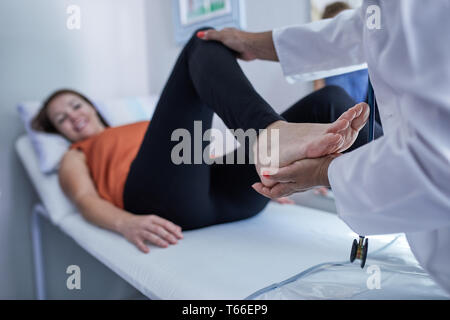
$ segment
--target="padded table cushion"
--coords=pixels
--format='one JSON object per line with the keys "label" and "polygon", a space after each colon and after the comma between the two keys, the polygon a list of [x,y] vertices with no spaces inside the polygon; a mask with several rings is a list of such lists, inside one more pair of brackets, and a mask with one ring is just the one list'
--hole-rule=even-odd
{"label": "padded table cushion", "polygon": [[16,149],[18,154],[21,159],[24,166],[43,204],[47,210],[49,215],[49,219],[56,225],[58,225],[62,219],[71,214],[75,214],[77,210],[75,207],[65,195],[60,187],[57,174],[52,174],[48,175],[44,174],[40,171],[38,159],[28,136],[24,135],[17,140],[16,145]]}
{"label": "padded table cushion", "polygon": [[184,238],[177,245],[164,249],[151,245],[149,254],[143,254],[121,236],[87,223],[80,215],[67,216],[61,223],[61,228],[85,249],[147,296],[154,299],[243,299],[254,292],[275,282],[281,281],[311,266],[327,261],[339,261],[348,258],[353,233],[334,215],[296,206],[282,206],[272,202],[263,212],[251,219],[192,231],[184,232]]}

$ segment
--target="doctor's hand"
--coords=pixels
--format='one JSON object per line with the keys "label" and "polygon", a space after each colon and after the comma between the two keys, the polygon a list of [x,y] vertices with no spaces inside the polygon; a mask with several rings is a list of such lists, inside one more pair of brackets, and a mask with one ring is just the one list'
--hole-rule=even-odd
{"label": "doctor's hand", "polygon": [[201,31],[197,33],[197,37],[204,40],[209,41],[211,40],[220,42],[229,48],[237,52],[238,56],[237,57],[245,61],[251,61],[257,59],[275,61],[279,61],[274,45],[272,35],[272,31],[257,33],[246,32],[235,28],[226,28],[219,31],[212,29]]}
{"label": "doctor's hand", "polygon": [[[308,158],[312,159],[319,158],[331,154],[341,153],[349,149],[356,140],[360,131],[366,123],[370,114],[370,109],[368,105],[364,103],[360,103],[349,109],[345,112],[333,123],[328,124],[306,123],[288,123],[284,121],[278,121],[272,124],[258,137],[253,146],[253,153],[255,156],[255,164],[257,172],[261,179],[262,184],[269,188],[274,186],[278,181],[265,178],[273,171],[270,167],[285,167],[297,161]],[[277,144],[273,144],[271,137],[267,137],[274,132],[279,134],[275,137]],[[276,163],[272,163],[272,158],[276,153],[278,156]],[[270,153],[271,157],[267,156]]]}
{"label": "doctor's hand", "polygon": [[288,197],[280,197],[282,198],[278,198],[274,199],[274,201],[282,205],[294,205],[295,203],[295,201]]}
{"label": "doctor's hand", "polygon": [[167,248],[171,244],[177,244],[178,240],[183,238],[182,232],[180,227],[167,220],[155,215],[147,215],[143,216],[133,215],[129,215],[125,220],[121,221],[118,231],[129,241],[135,245],[144,253],[148,253],[150,250],[145,243],[148,242],[163,248]]}
{"label": "doctor's hand", "polygon": [[273,186],[268,187],[261,183],[256,183],[252,186],[256,191],[262,195],[272,199],[275,199],[288,196],[298,192],[303,192],[315,187],[322,186],[329,187],[330,185],[328,179],[328,168],[332,161],[342,154],[333,154],[325,157],[313,159],[306,159],[295,162],[288,166],[278,169],[277,173],[269,176],[265,176],[265,178],[273,182]]}

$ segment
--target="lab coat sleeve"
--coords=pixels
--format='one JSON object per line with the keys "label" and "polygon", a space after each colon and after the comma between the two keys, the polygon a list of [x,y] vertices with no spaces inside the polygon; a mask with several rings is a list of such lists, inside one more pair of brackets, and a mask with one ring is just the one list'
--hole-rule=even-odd
{"label": "lab coat sleeve", "polygon": [[436,34],[436,30],[450,30],[450,22],[440,6],[423,6],[421,0],[404,6],[397,24],[390,31],[390,42],[385,45],[381,62],[377,67],[376,74],[384,79],[382,80],[397,91],[394,104],[400,116],[395,121],[396,126],[389,134],[333,161],[330,166],[328,176],[335,195],[337,208],[340,216],[355,232],[364,235],[393,233],[430,231],[450,227],[450,92],[448,88],[450,83],[450,43]]}
{"label": "lab coat sleeve", "polygon": [[450,226],[450,190],[448,184],[450,179],[448,158],[433,149],[429,142],[415,132],[404,133],[400,129],[389,137],[383,137],[352,152],[342,156],[331,163],[328,174],[331,187],[335,195],[337,211],[341,219],[349,225],[353,231],[362,235],[385,234],[391,233],[429,231]]}
{"label": "lab coat sleeve", "polygon": [[366,68],[364,50],[362,45],[363,31],[363,18],[361,9],[346,10],[333,19],[327,19],[303,25],[283,27],[273,30],[273,39],[276,51],[284,74],[288,80],[293,82],[298,80],[303,81],[313,80],[344,73]]}

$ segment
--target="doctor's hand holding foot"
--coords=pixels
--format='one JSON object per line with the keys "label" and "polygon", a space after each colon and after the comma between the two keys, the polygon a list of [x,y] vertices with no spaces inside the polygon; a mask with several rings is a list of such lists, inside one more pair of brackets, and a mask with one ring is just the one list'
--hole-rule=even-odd
{"label": "doctor's hand holding foot", "polygon": [[[254,154],[257,155],[256,167],[262,183],[266,187],[272,187],[278,182],[272,174],[277,172],[281,168],[303,159],[311,159],[323,157],[327,155],[341,153],[351,147],[357,138],[360,130],[366,125],[370,112],[369,106],[364,103],[360,103],[343,113],[338,120],[331,124],[320,124],[290,123],[282,121],[278,121],[267,128],[266,131],[270,131],[275,129],[279,129],[279,141],[278,145],[279,155],[279,160],[276,168],[265,167],[262,165],[268,161],[263,158],[267,155],[273,157],[272,152],[271,139],[261,134],[258,142],[253,146]],[[288,195],[293,193],[287,193],[274,197],[269,197],[273,199]],[[321,185],[328,186],[328,184],[315,184],[307,187],[309,188]],[[325,159],[313,162],[318,164]],[[302,172],[303,175],[308,175],[308,172]],[[289,182],[293,182],[293,176]]]}
{"label": "doctor's hand holding foot", "polygon": [[255,191],[268,198],[275,199],[282,197],[286,197],[295,193],[306,191],[312,188],[319,186],[329,187],[330,185],[328,178],[328,168],[333,160],[340,156],[340,154],[333,154],[321,158],[313,159],[304,159],[296,162],[286,167],[280,168],[276,174],[270,176],[266,176],[265,180],[270,182],[270,187],[262,183],[256,183],[252,186]]}
{"label": "doctor's hand holding foot", "polygon": [[[295,193],[305,191],[318,186],[329,187],[328,174],[328,168],[332,161],[349,148],[351,147],[357,138],[359,131],[364,127],[368,120],[370,113],[370,109],[368,105],[364,103],[360,103],[346,112],[333,124],[329,125],[325,135],[317,134],[317,136],[306,136],[311,140],[305,143],[303,138],[298,138],[301,136],[291,136],[287,143],[280,138],[280,153],[281,157],[284,161],[280,160],[279,168],[272,173],[270,169],[262,173],[261,183],[257,183],[252,186],[257,192],[269,198],[274,199],[291,195]],[[327,136],[331,131],[341,136],[339,144],[337,148],[333,148],[333,145],[324,143]],[[340,121],[347,121],[348,125],[343,129],[338,126]],[[306,150],[303,154],[299,153],[295,154],[291,150]],[[295,158],[295,155],[299,156],[293,161],[289,161]]]}

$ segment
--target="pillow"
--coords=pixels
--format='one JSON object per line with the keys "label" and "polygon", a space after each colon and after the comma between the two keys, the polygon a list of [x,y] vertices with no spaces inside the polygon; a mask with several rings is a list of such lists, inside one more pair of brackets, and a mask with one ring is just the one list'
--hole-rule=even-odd
{"label": "pillow", "polygon": [[150,120],[153,114],[160,96],[151,96],[117,99],[104,101],[93,101],[96,108],[105,120],[110,126],[119,126],[141,121]]}
{"label": "pillow", "polygon": [[[17,109],[24,124],[27,133],[32,143],[35,152],[38,158],[40,171],[46,174],[51,174],[58,170],[61,159],[72,143],[60,135],[56,134],[52,134],[36,131],[31,128],[31,122],[40,109],[42,104],[37,102],[25,102],[18,105]],[[109,125],[114,126],[119,126],[135,122],[150,120],[154,112],[158,100],[158,96],[147,96],[143,97],[138,97],[98,101],[94,100],[93,102],[98,111]]]}
{"label": "pillow", "polygon": [[24,102],[26,103],[19,104],[17,108],[21,118],[24,123],[25,129],[31,141],[34,150],[37,155],[41,172],[48,174],[58,169],[58,165],[62,157],[70,145],[69,141],[60,135],[45,133],[33,130],[31,127],[31,121],[41,108],[41,103],[31,102]]}

